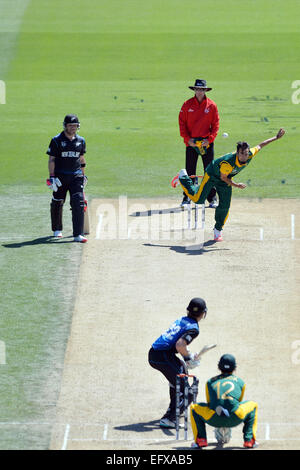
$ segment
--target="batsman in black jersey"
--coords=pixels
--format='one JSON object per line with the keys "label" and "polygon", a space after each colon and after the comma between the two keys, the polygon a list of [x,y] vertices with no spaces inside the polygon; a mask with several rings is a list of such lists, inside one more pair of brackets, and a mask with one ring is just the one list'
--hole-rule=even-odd
{"label": "batsman in black jersey", "polygon": [[72,114],[68,114],[65,118],[63,123],[64,129],[61,133],[52,138],[48,149],[46,153],[50,156],[48,165],[49,171],[49,177],[46,184],[52,189],[53,193],[51,204],[51,220],[54,237],[58,238],[62,238],[62,220],[63,206],[68,190],[70,194],[70,203],[72,211],[73,233],[74,241],[83,243],[88,240],[83,235],[84,213],[84,197],[83,190],[88,178],[84,175],[86,163],[85,159],[86,147],[85,139],[77,134],[80,124],[78,117]]}

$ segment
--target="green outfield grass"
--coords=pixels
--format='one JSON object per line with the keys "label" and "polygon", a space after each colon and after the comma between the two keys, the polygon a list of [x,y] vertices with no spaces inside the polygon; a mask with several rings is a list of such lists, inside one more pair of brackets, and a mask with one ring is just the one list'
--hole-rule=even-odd
{"label": "green outfield grass", "polygon": [[[0,282],[3,287],[0,338],[7,346],[7,364],[1,366],[0,422],[42,422],[50,424],[28,426],[0,425],[0,448],[48,448],[64,353],[70,325],[78,270],[82,247],[72,243],[54,243],[50,240],[49,192],[45,185],[47,174],[47,148],[52,136],[61,132],[64,114],[76,112],[81,120],[80,134],[87,139],[87,191],[90,196],[170,196],[181,193],[170,187],[170,180],[184,164],[184,146],[178,130],[178,114],[183,101],[193,96],[188,87],[197,78],[206,78],[214,90],[208,95],[218,103],[221,118],[220,131],[215,144],[216,156],[232,151],[237,141],[243,138],[253,145],[275,134],[281,126],[288,132],[284,138],[263,150],[255,160],[237,179],[249,184],[245,191],[234,191],[234,197],[300,197],[299,179],[300,173],[298,142],[300,126],[300,106],[292,103],[292,84],[299,76],[300,49],[299,34],[300,3],[296,0],[285,0],[283,9],[280,0],[213,0],[208,3],[201,0],[85,0],[0,0],[0,79],[6,82],[6,105],[0,105],[1,129],[0,149],[1,165],[1,207]],[[65,210],[67,234],[71,235],[70,214]],[[221,137],[224,131],[229,133],[228,140]]]}
{"label": "green outfield grass", "polygon": [[45,449],[49,444],[51,425],[55,417],[55,404],[58,397],[60,380],[63,365],[66,340],[68,336],[76,291],[77,279],[80,263],[82,247],[72,242],[72,235],[70,214],[65,211],[65,238],[57,243],[50,237],[49,214],[49,196],[34,196],[15,189],[11,194],[1,196],[0,216],[1,220],[0,253],[1,275],[1,298],[0,341],[4,342],[6,347],[5,364],[0,364],[0,449],[25,449],[32,448]]}
{"label": "green outfield grass", "polygon": [[[300,106],[292,103],[292,82],[297,79],[300,56],[299,27],[300,5],[298,1],[287,1],[279,16],[272,1],[212,1],[209,8],[201,1],[152,1],[148,4],[138,1],[64,1],[63,6],[57,1],[32,0],[26,10],[19,37],[17,50],[6,77],[7,87],[7,104],[1,108],[3,134],[9,138],[1,143],[3,181],[13,184],[25,184],[42,193],[47,169],[45,152],[51,137],[61,131],[61,122],[67,112],[77,112],[82,122],[81,133],[87,138],[89,190],[92,195],[107,196],[125,193],[131,196],[169,195],[171,190],[169,182],[174,173],[184,165],[184,146],[178,132],[178,112],[184,100],[192,96],[188,87],[196,77],[205,77],[214,89],[209,96],[217,102],[221,118],[220,133],[216,140],[216,156],[232,151],[237,140],[246,139],[253,145],[272,135],[283,125],[288,133],[283,140],[265,149],[261,158],[241,175],[242,181],[251,181],[248,191],[235,191],[235,197],[299,197],[299,164],[297,141],[300,128]],[[226,142],[221,136],[224,130],[230,134]]]}

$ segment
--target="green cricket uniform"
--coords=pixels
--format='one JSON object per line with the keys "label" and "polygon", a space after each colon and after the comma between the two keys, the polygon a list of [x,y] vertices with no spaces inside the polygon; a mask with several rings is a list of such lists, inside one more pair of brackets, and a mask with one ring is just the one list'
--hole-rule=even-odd
{"label": "green cricket uniform", "polygon": [[215,187],[219,198],[219,204],[215,212],[215,228],[220,231],[221,231],[228,217],[232,194],[232,187],[220,179],[220,173],[225,174],[228,178],[232,178],[239,173],[250,164],[253,158],[261,148],[257,146],[250,149],[248,161],[243,164],[239,162],[236,152],[229,153],[211,162],[207,167],[201,183],[200,185],[194,185],[193,182],[189,176],[184,176],[179,179],[185,193],[195,204],[204,204],[207,196],[213,187]]}
{"label": "green cricket uniform", "polygon": [[[243,422],[244,424],[243,430],[244,440],[249,441],[256,438],[257,420],[257,403],[250,401],[242,401],[245,390],[245,384],[243,380],[232,374],[221,374],[210,379],[206,384],[206,395],[207,403],[199,403],[191,405],[191,422],[193,431],[194,439],[201,438],[207,439],[205,423],[217,428],[220,427],[230,428],[238,425]],[[221,407],[227,411],[228,416],[223,415],[219,416],[216,412],[217,407]]]}

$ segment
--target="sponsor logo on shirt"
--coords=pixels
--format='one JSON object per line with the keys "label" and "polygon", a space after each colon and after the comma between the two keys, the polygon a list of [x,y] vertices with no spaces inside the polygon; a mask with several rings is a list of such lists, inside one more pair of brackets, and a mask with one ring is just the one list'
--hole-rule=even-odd
{"label": "sponsor logo on shirt", "polygon": [[61,155],[63,157],[67,157],[76,158],[80,157],[80,152],[68,151],[64,152],[62,152]]}
{"label": "sponsor logo on shirt", "polygon": [[189,107],[188,112],[194,112],[194,109],[190,108]]}

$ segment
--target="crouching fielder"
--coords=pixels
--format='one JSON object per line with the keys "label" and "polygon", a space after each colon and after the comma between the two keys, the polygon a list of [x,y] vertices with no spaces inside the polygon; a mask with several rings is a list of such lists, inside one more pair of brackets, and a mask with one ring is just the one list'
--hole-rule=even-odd
{"label": "crouching fielder", "polygon": [[[225,354],[220,359],[218,365],[221,374],[211,378],[206,384],[206,395],[207,403],[191,404],[191,421],[194,438],[194,442],[191,446],[201,448],[207,446],[206,423],[218,429],[222,429],[223,433],[227,435],[227,443],[230,437],[230,433],[224,433],[224,429],[234,427],[244,422],[243,430],[244,442],[244,448],[255,448],[258,444],[256,441],[257,417],[257,403],[250,401],[242,401],[245,390],[245,384],[243,380],[233,374],[236,368],[236,362],[235,357],[229,354]],[[222,433],[215,433],[218,441],[218,438]]]}

